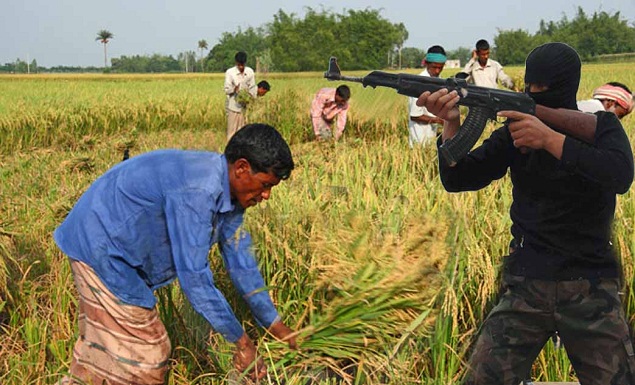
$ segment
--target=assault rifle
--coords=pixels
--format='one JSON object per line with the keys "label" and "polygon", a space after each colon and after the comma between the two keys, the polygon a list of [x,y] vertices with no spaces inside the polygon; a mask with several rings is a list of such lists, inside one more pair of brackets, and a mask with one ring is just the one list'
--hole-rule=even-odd
{"label": "assault rifle", "polygon": [[[449,78],[445,79],[400,73],[395,74],[379,71],[374,71],[363,77],[342,76],[336,57],[330,57],[328,70],[324,73],[324,77],[330,80],[336,80],[357,82],[374,88],[378,86],[388,87],[396,89],[398,93],[416,98],[426,91],[434,92],[442,88],[457,92],[460,98],[458,104],[468,107],[469,111],[458,133],[451,139],[446,140],[439,148],[440,155],[451,165],[455,164],[469,152],[482,134],[488,119],[495,120],[497,112],[507,110],[513,110],[538,116],[542,121],[551,127],[572,135],[586,142],[592,143],[595,131],[596,116],[570,110],[552,109],[542,106],[537,106],[532,98],[528,94],[476,86],[467,83],[465,79],[457,78]],[[584,132],[580,133],[580,126]]]}

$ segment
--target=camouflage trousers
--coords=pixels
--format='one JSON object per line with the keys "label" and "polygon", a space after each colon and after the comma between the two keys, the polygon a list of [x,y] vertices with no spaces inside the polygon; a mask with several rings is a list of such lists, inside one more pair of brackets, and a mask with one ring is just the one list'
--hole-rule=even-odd
{"label": "camouflage trousers", "polygon": [[581,385],[635,385],[635,360],[633,346],[618,295],[618,279],[603,279],[564,281],[545,281],[516,276],[506,275],[503,279],[501,298],[482,325],[466,370],[465,385],[518,385],[530,372],[533,362],[551,336],[557,331]]}

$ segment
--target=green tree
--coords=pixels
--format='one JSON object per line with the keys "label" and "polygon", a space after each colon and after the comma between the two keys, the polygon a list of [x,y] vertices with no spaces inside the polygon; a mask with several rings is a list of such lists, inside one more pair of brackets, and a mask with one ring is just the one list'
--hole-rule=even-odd
{"label": "green tree", "polygon": [[15,72],[18,73],[27,73],[28,69],[28,67],[27,62],[17,58],[15,62]]}
{"label": "green tree", "polygon": [[622,19],[619,11],[612,15],[605,12],[594,12],[591,18],[579,7],[576,16],[567,27],[570,44],[575,47],[583,58],[588,58],[599,55],[631,52],[635,50],[635,28],[629,26],[627,20]]}
{"label": "green tree", "polygon": [[453,50],[447,51],[447,58],[453,60],[457,60],[457,59],[461,61],[461,65],[464,65],[471,58],[472,52],[472,48],[468,47],[457,47],[459,48]]}
{"label": "green tree", "polygon": [[527,55],[535,46],[536,38],[532,37],[528,32],[520,29],[507,31],[501,31],[494,37],[494,44],[496,48],[496,58],[502,65],[517,64],[523,63]]}
{"label": "green tree", "polygon": [[318,11],[307,7],[304,19],[300,19],[293,14],[288,14],[281,10],[274,16],[274,20],[268,27],[272,61],[277,69],[285,72],[318,70],[326,68],[329,56],[335,56],[346,62],[350,61],[350,54],[343,46],[342,41],[338,39],[339,34],[337,16],[324,10]]}
{"label": "green tree", "polygon": [[553,41],[559,41],[567,43],[576,49],[583,60],[587,60],[595,56],[606,54],[615,54],[631,52],[635,51],[635,28],[616,11],[613,15],[603,11],[596,11],[590,16],[579,6],[574,18],[570,19],[565,15],[558,21],[549,21],[541,20],[538,31],[533,36],[523,30],[499,31],[495,39],[497,59],[504,64],[521,64],[532,48],[546,42]]}
{"label": "green tree", "polygon": [[316,71],[326,69],[329,56],[336,56],[347,70],[382,68],[385,64],[385,58],[393,53],[396,47],[401,50],[408,35],[403,23],[395,24],[382,17],[379,10],[368,9],[360,10],[350,10],[343,14],[337,14],[326,10],[307,7],[303,19],[280,10],[273,17],[273,21],[264,27],[231,33],[225,32],[207,55],[206,68],[211,71],[223,71],[233,65],[236,51],[242,50],[248,53],[250,58],[270,59],[269,67],[283,72],[298,71]]}
{"label": "green tree", "polygon": [[255,66],[255,58],[267,48],[266,36],[264,28],[256,28],[250,27],[243,31],[240,29],[235,33],[226,32],[222,34],[217,44],[212,47],[207,56],[205,66],[208,71],[224,71],[234,65],[234,57],[237,51],[245,51],[248,55],[248,66]]}
{"label": "green tree", "polygon": [[97,36],[95,40],[99,41],[103,44],[104,48],[104,68],[107,68],[107,45],[110,40],[114,38],[114,34],[109,31],[104,29],[105,30],[102,30],[98,31]]}
{"label": "green tree", "polygon": [[363,10],[349,10],[347,14],[341,17],[341,21],[338,25],[338,32],[336,36],[339,36],[343,45],[350,51],[350,55],[354,60],[351,64],[346,66],[346,68],[355,69],[372,69],[381,68],[387,55],[397,46],[400,38],[397,25],[393,24],[389,21],[380,16],[380,10],[368,9]]}
{"label": "green tree", "polygon": [[[302,37],[297,34],[299,21],[294,14],[287,14],[281,9],[274,16],[274,20],[269,25],[271,56],[272,60],[280,71],[298,71],[299,67],[297,62],[293,57],[293,52],[297,53],[298,49],[305,49],[302,45]],[[285,50],[285,41],[289,49]]]}
{"label": "green tree", "polygon": [[271,50],[268,48],[261,52],[258,57],[258,61],[260,65],[261,69],[260,67],[261,72],[266,73],[275,70],[275,68],[271,54]]}
{"label": "green tree", "polygon": [[409,68],[420,68],[422,60],[425,56],[425,51],[417,48],[411,47],[404,47],[402,50],[402,63],[404,67]]}
{"label": "green tree", "polygon": [[[154,73],[177,72],[181,71],[181,66],[178,60],[170,55],[165,55],[155,54],[151,56],[146,56],[136,55],[128,57],[129,56],[122,56],[119,58],[112,58],[112,71],[118,73]],[[194,51],[189,51],[192,56],[195,57]]]}
{"label": "green tree", "polygon": [[200,54],[200,59],[201,72],[204,72],[204,60],[203,51],[208,49],[208,44],[206,40],[204,39],[198,41],[198,47]]}
{"label": "green tree", "polygon": [[402,67],[402,51],[403,45],[408,38],[409,34],[404,24],[403,23],[399,23],[395,25],[395,26],[397,41],[396,43],[397,45],[399,61],[399,69],[403,68]]}
{"label": "green tree", "polygon": [[181,71],[188,72],[194,72],[194,68],[196,61],[196,53],[193,51],[187,51],[179,53],[177,59]]}

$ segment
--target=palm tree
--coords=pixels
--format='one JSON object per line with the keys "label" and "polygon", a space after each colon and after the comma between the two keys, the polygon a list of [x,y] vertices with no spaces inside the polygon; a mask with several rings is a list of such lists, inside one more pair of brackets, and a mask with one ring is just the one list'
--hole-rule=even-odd
{"label": "palm tree", "polygon": [[404,24],[400,23],[396,25],[397,39],[398,50],[399,60],[399,69],[401,69],[402,65],[402,51],[403,45],[408,38],[409,36],[408,32]]}
{"label": "palm tree", "polygon": [[198,48],[200,51],[201,73],[202,72],[204,72],[203,59],[203,50],[209,49],[208,48],[208,44],[206,40],[204,39],[198,41]]}
{"label": "palm tree", "polygon": [[110,31],[106,30],[100,30],[97,34],[97,38],[94,40],[99,41],[104,45],[104,68],[108,67],[107,66],[107,43],[108,43],[110,39],[114,38],[114,36]]}

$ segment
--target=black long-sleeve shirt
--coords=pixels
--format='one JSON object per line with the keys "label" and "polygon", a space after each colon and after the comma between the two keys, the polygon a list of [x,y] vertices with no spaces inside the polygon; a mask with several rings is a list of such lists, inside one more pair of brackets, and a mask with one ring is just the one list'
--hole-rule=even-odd
{"label": "black long-sleeve shirt", "polygon": [[613,113],[598,112],[595,143],[590,145],[569,136],[565,139],[561,161],[544,150],[536,150],[523,154],[514,146],[507,124],[497,130],[481,145],[452,167],[440,158],[439,163],[441,181],[447,191],[454,192],[478,190],[501,178],[510,170],[513,186],[513,202],[510,210],[513,252],[505,259],[505,270],[511,274],[546,280],[567,280],[598,277],[615,277],[619,275],[618,264],[610,240],[616,202],[616,194],[624,194],[632,184],[634,171],[633,155],[629,141],[619,121]]}

